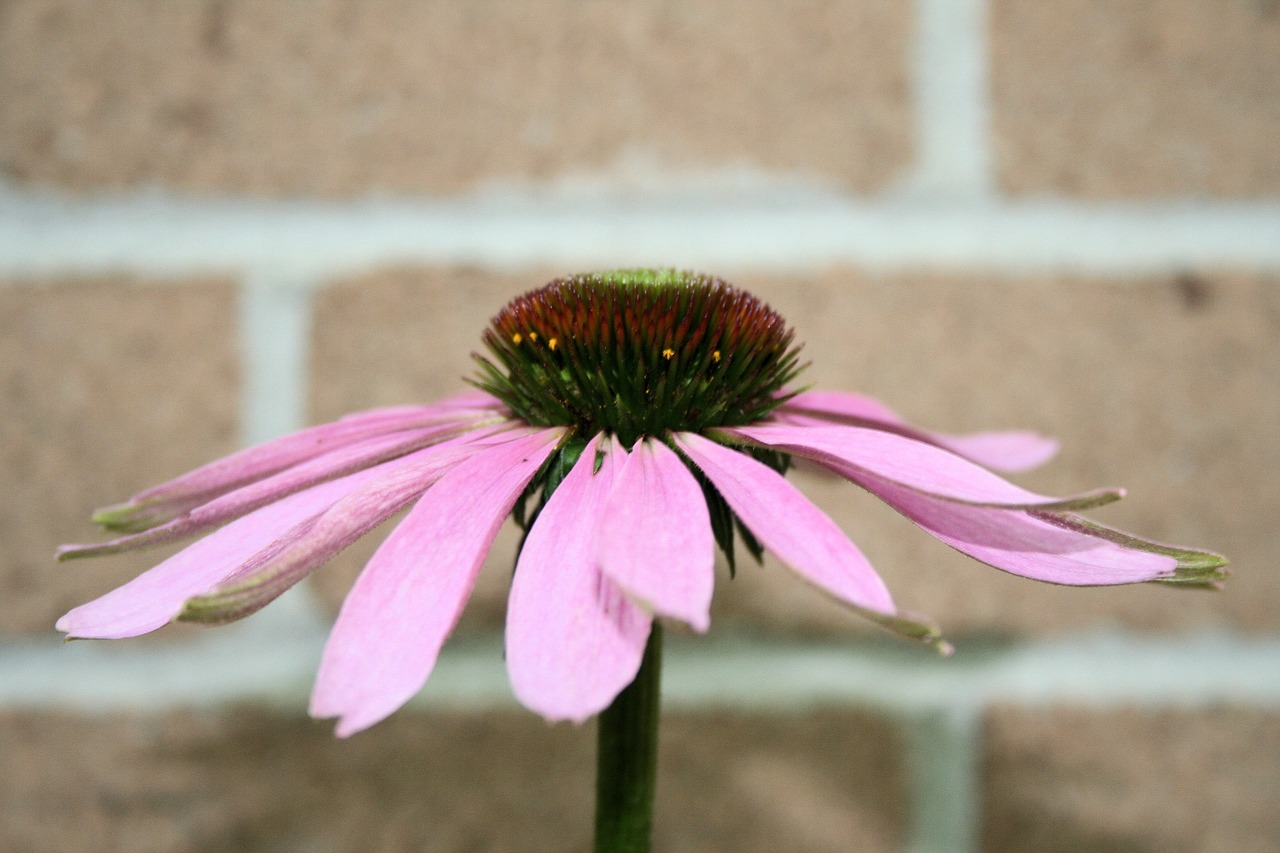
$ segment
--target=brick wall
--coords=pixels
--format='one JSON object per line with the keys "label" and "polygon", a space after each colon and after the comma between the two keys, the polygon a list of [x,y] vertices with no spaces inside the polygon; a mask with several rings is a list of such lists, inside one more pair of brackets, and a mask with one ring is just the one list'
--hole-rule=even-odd
{"label": "brick wall", "polygon": [[1280,847],[1280,579],[1276,574],[1280,460],[1280,5],[1265,0],[800,2],[294,2],[11,0],[0,9],[0,621],[0,850],[585,850],[590,811],[591,731],[546,725],[510,700],[498,644],[513,537],[506,533],[438,673],[412,708],[347,742],[303,714],[327,621],[370,548],[363,543],[264,613],[220,631],[173,628],[126,644],[59,643],[51,624],[64,610],[134,575],[153,555],[54,565],[53,546],[90,537],[88,511],[243,444],[370,405],[432,399],[457,387],[484,322],[504,300],[561,272],[639,263],[705,268],[759,293],[789,318],[806,344],[814,383],[879,395],[915,421],[945,430],[1030,427],[1062,438],[1062,457],[1021,481],[1046,492],[1125,484],[1131,497],[1099,517],[1154,537],[1214,548],[1232,556],[1234,575],[1223,594],[1041,587],[963,560],[857,490],[814,480],[802,484],[862,545],[904,606],[938,617],[960,650],[947,662],[882,639],[769,562],[719,582],[711,635],[672,642],[657,838],[662,850],[1270,851]]}

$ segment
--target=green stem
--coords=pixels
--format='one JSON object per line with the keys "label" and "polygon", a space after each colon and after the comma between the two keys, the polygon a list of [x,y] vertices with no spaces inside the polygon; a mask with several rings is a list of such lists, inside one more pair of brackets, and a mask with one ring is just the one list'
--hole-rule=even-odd
{"label": "green stem", "polygon": [[650,846],[656,773],[662,648],[662,628],[654,621],[637,677],[599,716],[596,819],[594,853],[649,853]]}

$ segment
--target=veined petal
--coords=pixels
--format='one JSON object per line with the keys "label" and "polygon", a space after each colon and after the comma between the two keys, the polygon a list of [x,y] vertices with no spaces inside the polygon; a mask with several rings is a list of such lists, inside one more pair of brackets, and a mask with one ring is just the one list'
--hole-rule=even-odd
{"label": "veined petal", "polygon": [[682,620],[701,633],[710,626],[709,611],[714,582],[714,541],[706,502],[699,485],[677,455],[658,440],[646,439],[639,442],[630,454],[618,446],[614,455],[624,461],[607,501],[598,540],[598,553],[602,570],[628,594],[658,614]]}
{"label": "veined petal", "polygon": [[543,429],[519,440],[490,446],[452,470],[431,487],[372,557],[346,598],[326,645],[311,703],[311,713],[318,717],[340,716],[336,734],[346,737],[387,717],[422,687],[472,588],[481,563],[503,521],[519,495],[560,441],[563,429]]}
{"label": "veined petal", "polygon": [[1025,577],[1058,584],[1084,586],[1137,583],[1174,577],[1178,564],[1174,557],[1123,547],[1108,540],[1049,523],[1025,511],[967,505],[938,499],[878,478],[871,478],[864,485],[922,528],[959,551],[996,568]]}
{"label": "veined petal", "polygon": [[627,456],[620,448],[604,455],[599,472],[593,473],[600,436],[594,437],[541,511],[521,550],[509,599],[505,642],[507,663],[515,695],[527,707],[550,720],[571,720],[579,723],[608,706],[638,672],[652,619],[626,596],[598,567],[595,543],[597,530],[611,521],[605,505],[619,465]]}
{"label": "veined petal", "polygon": [[159,526],[104,542],[60,547],[57,554],[59,560],[106,555],[137,550],[199,534],[293,493],[331,479],[382,463],[429,445],[445,443],[462,434],[464,441],[471,438],[466,432],[477,430],[493,431],[501,426],[482,427],[454,423],[425,428],[406,430],[356,441],[220,495]]}
{"label": "veined petal", "polygon": [[775,471],[744,454],[691,433],[677,433],[676,442],[718,490],[733,511],[764,546],[805,579],[886,627],[930,644],[945,652],[950,648],[940,640],[936,626],[897,611],[884,584],[865,557],[832,520]]}
{"label": "veined petal", "polygon": [[120,587],[65,614],[56,624],[57,629],[66,632],[69,638],[115,639],[136,636],[158,629],[172,620],[190,597],[207,592],[247,562],[272,556],[305,530],[305,524],[345,494],[373,476],[371,472],[361,472],[296,494],[254,512],[198,541]]}
{"label": "veined petal", "polygon": [[781,416],[793,416],[801,422],[816,421],[837,422],[892,430],[907,436],[936,444],[992,469],[1013,473],[1035,468],[1052,458],[1059,450],[1059,442],[1030,431],[1001,431],[956,435],[924,430],[909,424],[881,402],[867,396],[843,392],[821,391],[806,391],[798,394],[779,407],[777,414]]}
{"label": "veined petal", "polygon": [[448,471],[482,450],[484,444],[452,442],[422,450],[379,466],[372,477],[345,495],[312,521],[302,533],[267,558],[249,561],[219,583],[217,587],[186,602],[177,619],[208,624],[218,624],[240,619],[260,609],[328,560],[417,498]]}
{"label": "veined petal", "polygon": [[1108,541],[1124,548],[1160,555],[1173,559],[1176,563],[1176,569],[1172,575],[1154,578],[1153,581],[1186,587],[1218,590],[1229,574],[1224,568],[1228,563],[1228,559],[1218,553],[1163,544],[1108,527],[1072,513],[1031,511],[1030,515],[1056,527],[1061,528]]}
{"label": "veined petal", "polygon": [[481,407],[473,394],[462,399],[477,401],[464,404],[452,399],[428,406],[405,406],[372,410],[347,416],[339,421],[307,428],[234,453],[167,482],[140,492],[124,504],[100,510],[94,516],[95,522],[110,530],[125,532],[144,530],[173,518],[226,492],[356,441],[404,430],[484,419],[495,415],[491,407]]}
{"label": "veined petal", "polygon": [[771,425],[723,428],[718,432],[809,459],[861,484],[869,474],[944,499],[979,505],[1011,508],[1080,509],[1104,505],[1124,496],[1121,489],[1105,489],[1067,497],[1049,497],[1030,492],[947,450],[894,433],[854,426],[832,426]]}

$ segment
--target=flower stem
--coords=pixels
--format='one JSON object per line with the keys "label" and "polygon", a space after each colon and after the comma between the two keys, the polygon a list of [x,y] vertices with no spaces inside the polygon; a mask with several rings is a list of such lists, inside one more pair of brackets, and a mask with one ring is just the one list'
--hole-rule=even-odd
{"label": "flower stem", "polygon": [[650,846],[656,773],[662,648],[662,628],[654,621],[640,668],[633,682],[619,694],[610,706],[598,716],[597,792],[594,853],[648,853]]}

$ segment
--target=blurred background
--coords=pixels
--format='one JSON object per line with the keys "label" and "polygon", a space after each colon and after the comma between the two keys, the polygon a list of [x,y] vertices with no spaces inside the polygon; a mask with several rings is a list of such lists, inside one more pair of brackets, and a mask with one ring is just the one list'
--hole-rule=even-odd
{"label": "blurred background", "polygon": [[1030,427],[1063,440],[1060,458],[1018,481],[1051,494],[1122,484],[1130,497],[1096,516],[1146,536],[1228,553],[1235,576],[1218,595],[1147,587],[1087,590],[1040,586],[964,560],[850,485],[804,480],[804,487],[869,554],[902,606],[937,618],[959,650],[949,661],[878,635],[770,562],[720,576],[709,636],[672,636],[655,843],[664,851],[1273,851],[1280,848],[1280,542],[1276,522],[1280,450],[1280,5],[1274,0],[938,0],[841,2],[384,0],[312,2],[6,0],[0,6],[0,745],[0,849],[19,851],[565,851],[589,846],[594,743],[592,727],[550,726],[515,705],[506,686],[499,636],[515,538],[506,531],[437,673],[411,708],[347,742],[305,715],[307,693],[331,615],[373,545],[363,543],[267,610],[226,630],[170,628],[136,642],[60,644],[53,620],[157,561],[164,553],[55,565],[57,543],[92,539],[89,512],[240,446],[362,407],[431,400],[460,388],[485,321],[509,298],[558,274],[626,264],[702,268],[756,292],[789,318],[805,344],[813,384],[874,394],[920,425],[951,431]]}

